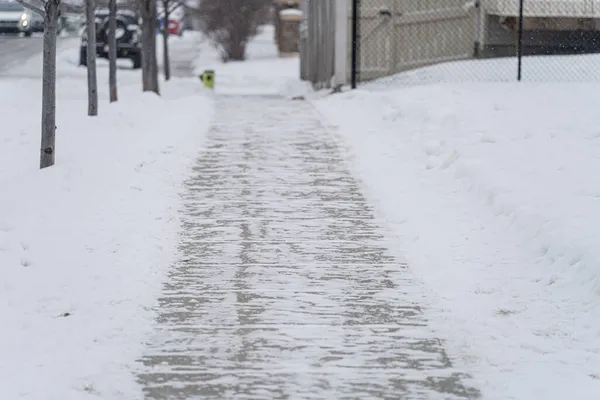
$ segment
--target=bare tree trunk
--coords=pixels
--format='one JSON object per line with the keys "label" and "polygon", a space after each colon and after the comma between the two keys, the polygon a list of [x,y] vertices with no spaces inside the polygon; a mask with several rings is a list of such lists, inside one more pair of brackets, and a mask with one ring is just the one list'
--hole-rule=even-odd
{"label": "bare tree trunk", "polygon": [[156,53],[157,8],[155,0],[140,0],[140,10],[142,18],[142,77],[143,91],[151,91],[159,94],[158,75],[158,67]]}
{"label": "bare tree trunk", "polygon": [[86,28],[87,34],[87,69],[88,91],[88,116],[96,116],[98,112],[97,74],[96,67],[96,36],[95,13],[95,0],[86,0],[86,14],[87,24]]}
{"label": "bare tree trunk", "polygon": [[169,22],[170,14],[171,0],[163,0],[164,18],[164,25],[162,30],[163,40],[163,65],[165,80],[169,82],[171,75],[170,67],[169,46],[169,38],[170,34],[169,29]]}
{"label": "bare tree trunk", "polygon": [[231,43],[231,45],[227,48],[226,55],[227,58],[226,61],[244,61],[246,57],[246,44],[237,40],[235,42]]}
{"label": "bare tree trunk", "polygon": [[142,57],[141,62],[142,72],[142,85],[143,91],[152,91],[152,82],[150,81],[151,69],[150,65],[151,56],[149,47],[151,43],[151,38],[149,38],[151,27],[149,24],[147,13],[148,14],[147,10],[145,10],[146,4],[144,4],[144,0],[142,0],[140,7],[142,18]]}
{"label": "bare tree trunk", "polygon": [[46,168],[54,165],[55,161],[55,144],[56,122],[56,56],[57,36],[58,20],[60,0],[49,0],[45,5],[45,24],[43,40],[43,57],[42,100],[42,115],[41,124],[42,132],[40,162],[40,169]]}
{"label": "bare tree trunk", "polygon": [[117,51],[116,28],[116,17],[117,7],[116,0],[109,0],[109,25],[108,34],[109,58],[109,80],[110,102],[115,102],[118,100],[117,89],[117,67],[116,63],[117,59]]}
{"label": "bare tree trunk", "polygon": [[159,87],[159,79],[158,81],[159,74],[158,61],[156,51],[156,40],[157,34],[156,34],[158,26],[157,23],[158,14],[157,9],[157,0],[150,0],[151,6],[150,21],[152,28],[153,35],[152,36],[151,54],[152,56],[152,73],[151,75],[153,87],[155,88],[155,93],[160,94]]}

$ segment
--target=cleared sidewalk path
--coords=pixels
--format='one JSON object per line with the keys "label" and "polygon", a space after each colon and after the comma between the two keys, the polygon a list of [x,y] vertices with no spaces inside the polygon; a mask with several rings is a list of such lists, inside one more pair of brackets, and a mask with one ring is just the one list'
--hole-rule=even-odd
{"label": "cleared sidewalk path", "polygon": [[146,367],[139,376],[147,399],[458,399],[479,397],[477,391],[461,384],[462,375],[452,367],[440,341],[432,333],[419,306],[420,288],[412,279],[408,268],[387,254],[384,235],[358,185],[345,166],[334,141],[322,127],[313,109],[305,102],[262,97],[221,97],[218,101],[217,116],[187,192],[187,219],[182,236],[183,259],[173,270],[160,302],[158,329],[143,361]]}

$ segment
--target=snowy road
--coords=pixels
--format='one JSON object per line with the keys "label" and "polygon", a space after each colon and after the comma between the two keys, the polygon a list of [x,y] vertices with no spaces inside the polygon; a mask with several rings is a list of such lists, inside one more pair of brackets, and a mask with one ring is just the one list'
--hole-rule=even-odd
{"label": "snowy road", "polygon": [[420,286],[414,280],[408,267],[387,253],[386,234],[363,197],[358,183],[347,171],[333,139],[322,126],[308,103],[263,97],[222,97],[217,102],[217,116],[186,192],[187,215],[182,242],[183,260],[174,268],[160,300],[156,332],[142,361],[145,366],[139,375],[147,399],[326,399],[451,399],[478,398],[478,391],[463,384],[464,375],[452,366],[441,341],[429,329]]}
{"label": "snowy road", "polygon": [[12,67],[41,52],[42,48],[42,37],[33,37],[27,38],[14,35],[0,35],[0,76]]}

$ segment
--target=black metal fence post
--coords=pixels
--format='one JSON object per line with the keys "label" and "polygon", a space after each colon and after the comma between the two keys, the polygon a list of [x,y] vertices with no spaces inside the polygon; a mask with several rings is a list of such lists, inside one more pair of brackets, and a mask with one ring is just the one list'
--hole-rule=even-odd
{"label": "black metal fence post", "polygon": [[360,0],[353,0],[352,7],[352,38],[351,71],[351,85],[352,89],[356,89],[357,85],[358,65],[358,46],[359,36],[358,32],[359,16],[359,8]]}
{"label": "black metal fence post", "polygon": [[519,0],[519,11],[518,34],[518,42],[517,47],[518,67],[517,80],[520,82],[522,78],[522,72],[523,42],[523,36],[524,14],[524,0]]}

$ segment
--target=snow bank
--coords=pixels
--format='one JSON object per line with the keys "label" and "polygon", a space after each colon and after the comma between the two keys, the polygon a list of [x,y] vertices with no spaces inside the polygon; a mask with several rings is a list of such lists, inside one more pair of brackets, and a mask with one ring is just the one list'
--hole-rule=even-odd
{"label": "snow bank", "polygon": [[[393,86],[387,81],[388,90],[359,90],[314,102],[338,136],[353,171],[362,178],[369,200],[375,204],[396,234],[397,251],[423,280],[440,307],[436,322],[458,362],[467,365],[488,399],[595,399],[600,397],[600,340],[597,323],[599,319],[600,235],[600,134],[597,105],[600,100],[600,84],[472,83]],[[419,72],[412,72],[409,79],[414,84]]]}
{"label": "snow bank", "polygon": [[87,117],[85,68],[77,68],[77,40],[63,43],[59,58],[57,137],[57,165],[49,169],[38,171],[40,94],[40,59],[36,58],[0,82],[0,106],[2,110],[2,129],[0,133],[0,282],[0,314],[3,318],[0,333],[0,398],[77,399],[90,395],[108,399],[134,399],[140,395],[131,375],[132,363],[142,351],[144,336],[154,317],[151,311],[167,270],[174,260],[180,227],[178,216],[182,184],[188,175],[212,116],[212,102],[196,80],[177,80],[161,86],[163,97],[141,93],[140,71],[132,71],[128,61],[119,64],[119,103],[108,105],[107,64],[99,64],[100,117]]}
{"label": "snow bank", "polygon": [[[496,58],[448,62],[408,71],[361,85],[363,88],[367,87],[371,90],[388,90],[392,87],[440,83],[513,82],[517,81],[518,63],[515,57]],[[600,61],[600,54],[583,54],[579,55],[545,56],[527,56],[522,59],[522,81],[527,82],[547,83],[552,82],[570,82],[574,83],[593,82],[600,82],[600,69],[598,65]]]}

